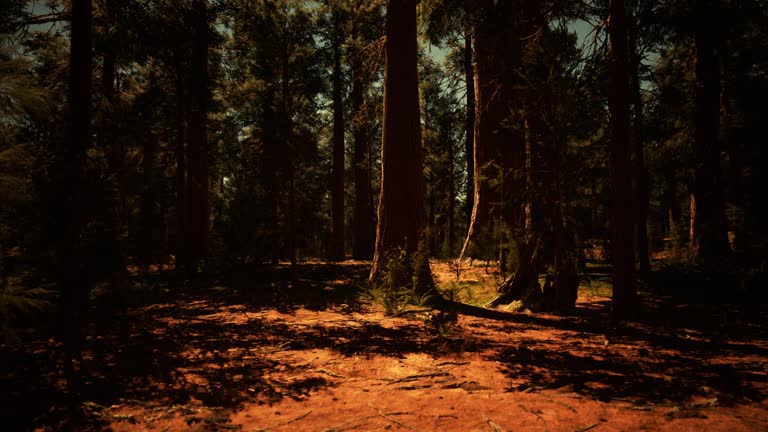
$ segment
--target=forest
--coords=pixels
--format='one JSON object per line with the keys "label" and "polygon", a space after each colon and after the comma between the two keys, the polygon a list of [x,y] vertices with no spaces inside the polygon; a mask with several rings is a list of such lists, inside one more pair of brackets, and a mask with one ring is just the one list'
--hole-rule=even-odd
{"label": "forest", "polygon": [[768,116],[768,0],[0,0],[0,429],[12,431],[347,431],[378,430],[603,432],[612,431],[768,431],[768,144],[760,125]]}

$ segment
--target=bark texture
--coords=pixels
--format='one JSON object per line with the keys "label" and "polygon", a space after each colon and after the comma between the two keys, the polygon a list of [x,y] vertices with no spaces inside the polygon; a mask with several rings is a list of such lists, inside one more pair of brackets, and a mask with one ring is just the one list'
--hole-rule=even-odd
{"label": "bark texture", "polygon": [[610,75],[609,106],[611,117],[610,170],[612,189],[612,209],[611,226],[612,230],[613,282],[613,311],[619,316],[625,316],[631,313],[637,302],[637,292],[635,282],[633,237],[634,232],[633,201],[631,176],[627,175],[631,170],[630,117],[630,96],[628,54],[627,23],[624,0],[610,0],[610,12],[609,38],[610,46]]}
{"label": "bark texture", "polygon": [[[403,249],[408,260],[415,256],[422,262],[411,263],[415,273],[411,275],[416,281],[416,289],[424,291],[432,289],[431,275],[426,254],[418,253],[419,246],[425,241],[424,234],[426,218],[424,204],[425,189],[422,168],[423,155],[421,145],[417,59],[416,0],[389,0],[387,4],[385,62],[381,190],[379,202],[376,247],[370,278],[374,284],[385,270],[386,262],[398,248]],[[394,283],[411,284],[410,279]]]}
{"label": "bark texture", "polygon": [[498,222],[497,231],[518,224],[513,220],[511,203],[502,195],[500,185],[505,185],[507,196],[520,190],[521,184],[513,180],[513,170],[523,168],[524,150],[522,138],[519,133],[514,133],[505,122],[509,114],[516,81],[516,70],[520,63],[521,46],[519,25],[515,21],[516,11],[508,1],[496,5],[493,0],[478,2],[482,18],[474,28],[474,59],[475,115],[473,157],[474,185],[473,208],[467,235],[459,258],[478,254],[473,247],[489,243],[494,221]]}
{"label": "bark texture", "polygon": [[353,233],[354,237],[353,252],[353,258],[367,260],[373,257],[375,238],[373,195],[371,184],[370,161],[370,138],[366,130],[365,95],[367,80],[365,76],[361,50],[356,50],[351,59],[352,79],[352,88],[351,92],[353,116],[352,134],[353,142],[353,160],[354,192],[355,200],[353,212]]}
{"label": "bark texture", "polygon": [[187,216],[185,222],[187,230],[187,251],[193,263],[206,255],[208,250],[209,218],[210,211],[207,126],[208,76],[208,45],[209,41],[208,12],[205,0],[196,0],[193,6],[194,35],[192,65],[190,76],[190,105],[188,115],[188,127],[186,200]]}
{"label": "bark texture", "polygon": [[693,196],[695,200],[695,211],[692,217],[692,255],[706,266],[717,264],[719,260],[728,254],[727,224],[724,209],[724,196],[720,163],[720,148],[718,139],[720,120],[720,71],[718,47],[719,34],[718,23],[718,0],[702,0],[695,3],[695,66],[696,88],[695,93],[696,105],[694,142],[696,162],[693,181]]}
{"label": "bark texture", "polygon": [[341,61],[343,36],[341,19],[338,11],[334,9],[333,16],[333,73],[332,77],[333,95],[333,158],[332,169],[333,173],[332,200],[332,237],[330,259],[337,261],[343,260],[345,256],[345,206],[344,199],[345,187],[344,176],[345,172],[344,161],[345,150],[344,131],[344,112],[342,92],[343,82]]}
{"label": "bark texture", "polygon": [[54,167],[53,208],[57,218],[57,225],[54,229],[57,266],[57,283],[60,294],[60,327],[65,354],[65,375],[70,396],[76,396],[79,391],[77,368],[82,342],[81,323],[88,296],[86,259],[82,252],[82,235],[86,218],[84,204],[80,197],[84,164],[91,137],[92,29],[92,0],[72,0],[69,89],[68,95],[69,115],[69,139],[58,143],[56,151],[57,155]]}

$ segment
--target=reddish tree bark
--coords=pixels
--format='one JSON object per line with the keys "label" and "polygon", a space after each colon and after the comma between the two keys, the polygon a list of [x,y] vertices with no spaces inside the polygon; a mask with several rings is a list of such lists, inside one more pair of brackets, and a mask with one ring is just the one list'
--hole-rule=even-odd
{"label": "reddish tree bark", "polygon": [[[422,158],[417,59],[416,0],[389,0],[387,4],[384,86],[384,99],[381,188],[379,202],[376,246],[370,279],[373,283],[382,275],[391,253],[399,248],[406,251],[408,262],[417,253],[420,243],[424,241],[425,219],[424,197],[425,189],[422,168]],[[416,263],[418,273],[412,276],[416,279],[416,289],[424,291],[432,288],[431,272],[427,261],[428,256],[418,257],[424,262]],[[411,284],[412,280],[407,274],[404,280],[393,283]]]}

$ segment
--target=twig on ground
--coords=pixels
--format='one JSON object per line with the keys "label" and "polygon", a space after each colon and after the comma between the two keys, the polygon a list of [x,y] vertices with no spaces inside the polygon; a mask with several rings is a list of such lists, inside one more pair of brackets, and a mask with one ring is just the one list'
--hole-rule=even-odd
{"label": "twig on ground", "polygon": [[487,423],[492,430],[494,432],[504,432],[502,428],[491,420],[483,413],[482,416],[483,420]]}
{"label": "twig on ground", "polygon": [[387,414],[385,413],[380,409],[369,403],[368,406],[369,406],[377,411],[379,416],[380,416],[386,420],[391,422],[401,427],[407,428],[407,429],[411,430],[415,430],[414,428],[410,426],[393,419],[389,418]]}
{"label": "twig on ground", "polygon": [[599,422],[576,430],[573,432],[585,432],[594,428],[600,425],[601,423]]}
{"label": "twig on ground", "polygon": [[438,363],[434,366],[438,367],[448,365],[456,365],[456,366],[469,364],[472,362],[466,361],[462,362],[452,361],[445,361]]}
{"label": "twig on ground", "polygon": [[434,373],[421,374],[411,375],[398,379],[389,381],[388,384],[395,384],[403,382],[407,382],[414,381],[421,378],[430,378],[443,376],[447,376],[451,375],[447,372],[438,372]]}
{"label": "twig on ground", "polygon": [[274,424],[266,427],[265,428],[255,429],[255,431],[260,432],[267,432],[269,429],[274,428],[279,426],[283,426],[300,420],[306,417],[312,413],[312,410],[310,410],[305,413],[293,419]]}
{"label": "twig on ground", "polygon": [[406,310],[398,312],[390,316],[392,318],[399,317],[412,314],[427,313],[431,312],[434,309],[414,309],[410,310]]}
{"label": "twig on ground", "polygon": [[[376,413],[378,414],[365,416],[347,421],[340,424],[334,427],[324,429],[324,432],[341,432],[350,428],[357,426],[357,423],[374,418],[380,417],[380,414]],[[404,415],[413,414],[409,412],[390,412],[384,414],[387,416]]]}
{"label": "twig on ground", "polygon": [[318,369],[317,372],[325,374],[335,378],[342,379],[346,379],[347,377],[334,373],[325,369]]}
{"label": "twig on ground", "polygon": [[540,420],[543,422],[546,429],[549,430],[548,425],[545,419],[541,416],[539,412],[530,409],[526,407],[521,404],[518,404],[519,407],[525,411],[530,413],[536,416],[537,417],[537,421]]}

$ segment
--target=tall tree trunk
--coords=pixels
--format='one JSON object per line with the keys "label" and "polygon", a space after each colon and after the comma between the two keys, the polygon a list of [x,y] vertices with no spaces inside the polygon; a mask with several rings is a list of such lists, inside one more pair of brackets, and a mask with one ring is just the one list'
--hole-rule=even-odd
{"label": "tall tree trunk", "polygon": [[465,141],[466,175],[467,180],[466,191],[466,215],[467,227],[470,226],[474,204],[474,184],[475,180],[474,171],[474,130],[476,118],[475,109],[475,99],[476,95],[475,86],[475,79],[473,61],[472,37],[469,29],[466,29],[464,37],[464,67],[466,87],[466,108]]}
{"label": "tall tree trunk", "polygon": [[80,239],[86,218],[85,211],[86,203],[82,202],[79,195],[83,185],[81,179],[91,135],[92,33],[92,5],[90,0],[73,0],[71,12],[69,95],[69,142],[60,142],[56,151],[54,207],[59,225],[56,230],[57,282],[60,292],[62,337],[65,353],[65,375],[70,396],[77,397],[79,389],[75,362],[80,356],[82,338],[81,329],[82,314],[87,302],[88,289],[85,277],[86,263],[80,247]]}
{"label": "tall tree trunk", "polygon": [[[112,276],[112,284],[115,291],[121,292],[126,288],[127,272],[125,262],[125,242],[122,235],[126,220],[126,212],[124,188],[124,151],[121,139],[117,139],[114,133],[115,127],[116,64],[117,60],[115,51],[108,46],[103,52],[102,61],[101,87],[105,103],[105,107],[102,112],[103,117],[100,131],[98,133],[98,147],[108,154],[108,174],[111,178],[110,185],[111,196],[108,205],[111,212],[110,224],[111,236],[110,241],[114,250],[114,258],[116,265],[116,270]],[[108,25],[116,25],[112,11],[113,6],[110,2],[106,2]]]}
{"label": "tall tree trunk", "polygon": [[155,227],[154,208],[155,203],[154,190],[154,167],[155,157],[158,145],[158,137],[151,133],[145,139],[143,150],[142,170],[143,172],[143,189],[141,195],[141,212],[139,232],[139,240],[140,260],[142,265],[147,269],[152,262],[152,257],[154,248],[153,233]]}
{"label": "tall tree trunk", "polygon": [[181,62],[181,54],[177,51],[175,55],[176,80],[175,84],[176,112],[175,137],[176,141],[175,146],[176,171],[175,175],[176,185],[176,226],[175,247],[176,269],[180,273],[186,271],[189,264],[188,255],[186,248],[187,239],[186,216],[186,151],[185,147],[186,137],[186,125],[185,120],[186,116],[184,90],[184,73]]}
{"label": "tall tree trunk", "polygon": [[287,171],[288,171],[288,230],[288,241],[290,268],[290,280],[292,288],[296,288],[298,278],[297,242],[296,210],[295,175],[295,165],[293,161],[288,161]]}
{"label": "tall tree trunk", "polygon": [[673,250],[676,255],[681,242],[680,221],[681,211],[679,205],[677,186],[677,179],[675,170],[671,169],[666,171],[662,203],[666,211],[665,214],[667,218],[667,235],[671,240]]}
{"label": "tall tree trunk", "polygon": [[648,175],[644,159],[644,143],[643,139],[644,115],[640,84],[639,70],[641,66],[641,59],[638,44],[638,24],[633,13],[630,18],[629,29],[629,34],[631,93],[633,114],[632,135],[632,144],[634,160],[635,193],[636,237],[636,251],[639,264],[639,272],[642,277],[647,276],[651,270],[649,247],[648,228],[649,198]]}
{"label": "tall tree trunk", "polygon": [[193,45],[192,67],[190,78],[190,105],[188,125],[187,164],[187,215],[186,222],[188,230],[187,243],[187,248],[192,264],[196,264],[198,260],[207,254],[209,225],[209,186],[207,126],[208,72],[208,13],[206,0],[196,0],[193,7],[195,31]]}
{"label": "tall tree trunk", "polygon": [[425,221],[424,196],[425,190],[422,166],[423,155],[421,145],[417,59],[416,0],[389,0],[387,4],[384,91],[381,189],[379,202],[376,246],[370,278],[372,283],[380,279],[386,270],[386,263],[397,248],[401,248],[406,252],[407,260],[404,264],[408,266],[411,257],[418,256],[420,262],[416,263],[414,275],[404,275],[405,280],[391,281],[398,286],[409,285],[415,280],[416,289],[422,291],[432,290],[433,286],[427,255],[417,252],[424,239]]}
{"label": "tall tree trunk", "polygon": [[341,61],[342,53],[342,43],[344,38],[340,14],[335,5],[333,13],[333,60],[334,64],[332,77],[333,93],[333,162],[332,166],[333,176],[332,201],[332,226],[331,259],[337,261],[343,260],[345,256],[345,235],[344,231],[345,213],[344,196],[345,192],[344,177],[345,172],[344,161],[345,148],[344,135],[344,112],[342,92],[343,82]]}
{"label": "tall tree trunk", "polygon": [[719,33],[718,24],[718,0],[702,0],[696,2],[695,13],[695,47],[696,55],[695,66],[696,88],[695,96],[696,106],[694,143],[695,147],[696,167],[694,171],[693,194],[695,201],[694,223],[692,227],[693,236],[692,255],[706,266],[715,264],[728,254],[727,225],[725,217],[722,178],[720,164],[719,130],[720,120],[720,78],[719,59],[717,54]]}
{"label": "tall tree trunk", "polygon": [[501,221],[500,225],[516,228],[523,222],[514,219],[521,219],[522,212],[512,206],[492,183],[501,181],[511,184],[506,188],[508,196],[520,190],[520,183],[512,179],[512,170],[521,169],[524,162],[524,147],[521,135],[513,132],[505,123],[516,82],[516,71],[520,63],[520,28],[515,21],[516,11],[508,1],[497,7],[493,0],[482,1],[480,6],[484,19],[475,26],[474,37],[475,79],[474,172],[474,194],[472,215],[460,257],[468,256],[474,253],[473,246],[489,242],[494,221]]}
{"label": "tall tree trunk", "polygon": [[265,205],[269,213],[269,226],[268,235],[273,245],[271,252],[271,260],[273,264],[277,264],[279,260],[281,251],[279,245],[281,241],[279,215],[279,205],[281,194],[281,186],[278,178],[280,162],[276,128],[277,118],[275,106],[276,100],[276,92],[274,85],[277,79],[273,76],[262,102],[262,139],[264,143],[263,163],[264,173]]}
{"label": "tall tree trunk", "polygon": [[454,157],[455,157],[454,141],[448,137],[447,139],[448,147],[447,151],[448,157],[448,187],[446,200],[447,224],[447,232],[448,256],[452,257],[454,252],[455,240],[455,200],[456,196],[455,183]]}
{"label": "tall tree trunk", "polygon": [[624,0],[610,0],[610,23],[609,30],[610,52],[610,77],[609,106],[611,118],[610,166],[612,189],[612,252],[614,268],[613,282],[613,311],[618,316],[626,316],[632,313],[637,304],[637,295],[634,272],[633,221],[633,205],[631,176],[626,175],[631,169],[630,122],[630,98],[628,56],[627,21]]}
{"label": "tall tree trunk", "polygon": [[366,132],[366,124],[368,120],[364,109],[366,81],[364,75],[362,56],[361,50],[356,50],[353,54],[351,59],[352,81],[351,95],[352,99],[353,121],[352,131],[353,145],[353,164],[355,199],[353,220],[354,228],[353,258],[367,260],[373,257],[375,237],[374,216],[372,201],[372,192],[369,166],[370,154],[369,136]]}

